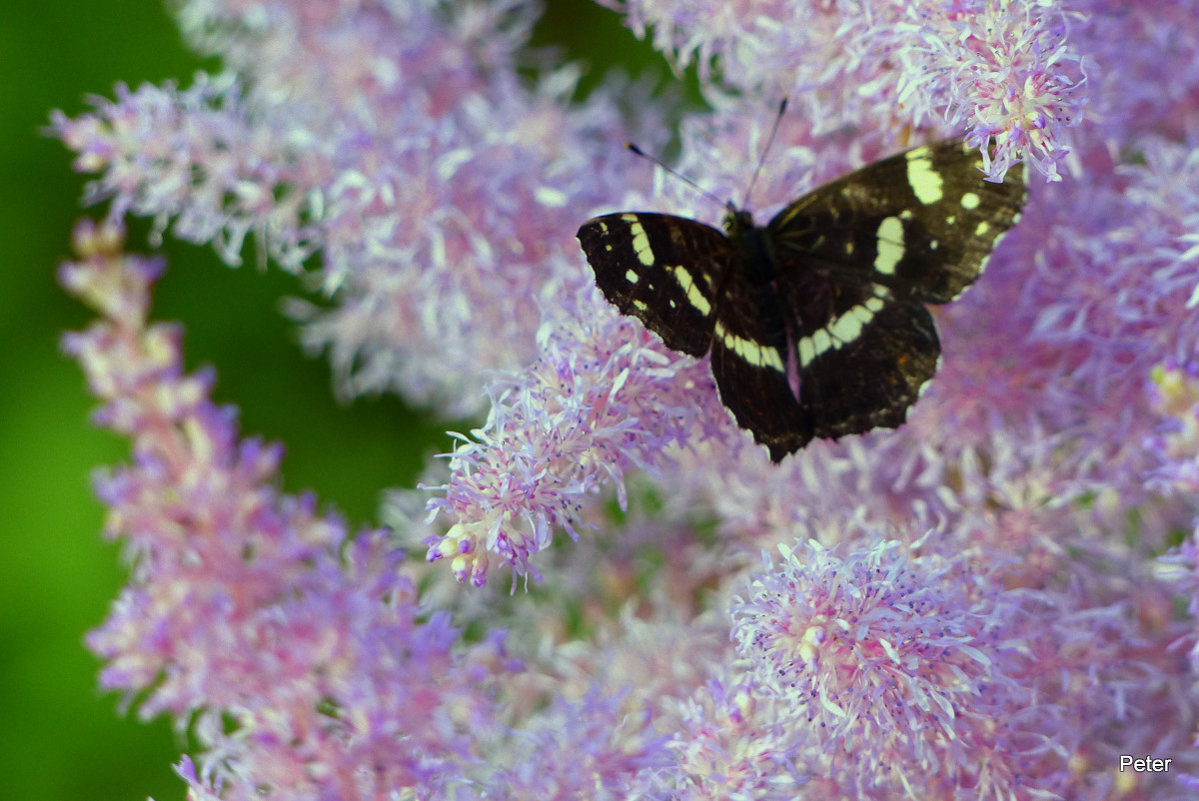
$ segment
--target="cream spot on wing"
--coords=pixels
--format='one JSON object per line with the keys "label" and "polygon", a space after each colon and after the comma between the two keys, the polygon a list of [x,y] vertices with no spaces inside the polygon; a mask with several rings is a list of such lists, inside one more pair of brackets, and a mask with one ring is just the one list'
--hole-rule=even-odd
{"label": "cream spot on wing", "polygon": [[640,263],[646,266],[651,266],[654,262],[654,255],[644,228],[635,215],[623,215],[622,219],[629,223],[629,231],[632,237],[632,247],[637,256]]}
{"label": "cream spot on wing", "polygon": [[626,280],[630,283],[635,284],[639,282],[639,276],[633,269],[628,269],[625,274]]}
{"label": "cream spot on wing", "polygon": [[816,356],[811,339],[806,337],[798,341],[798,348],[800,365],[806,367]]}
{"label": "cream spot on wing", "polygon": [[940,201],[943,196],[943,182],[941,176],[934,168],[927,148],[919,148],[906,153],[908,182],[913,192],[921,203],[928,204]]}
{"label": "cream spot on wing", "polygon": [[896,216],[890,216],[883,219],[876,232],[877,252],[874,262],[874,269],[885,275],[893,274],[896,266],[904,255],[904,234],[902,222]]}
{"label": "cream spot on wing", "polygon": [[815,358],[832,349],[837,349],[856,340],[864,328],[884,306],[888,291],[885,287],[875,284],[874,289],[874,296],[851,308],[824,328],[816,331],[811,336],[800,339],[797,343],[800,368],[807,367]]}
{"label": "cream spot on wing", "polygon": [[881,309],[881,301],[877,298],[870,298],[866,303],[854,306],[834,321],[827,329],[833,338],[835,347],[852,342],[859,337],[863,329],[874,317],[875,311],[870,308],[872,302],[877,303]]}
{"label": "cream spot on wing", "polygon": [[690,272],[685,268],[678,266],[666,268],[671,270],[690,304],[703,315],[708,315],[711,310],[711,304],[696,285]]}
{"label": "cream spot on wing", "polygon": [[[863,322],[859,316],[847,313],[838,318],[827,328],[835,342],[846,343],[855,340],[861,333]],[[874,315],[867,315],[867,321]]]}
{"label": "cream spot on wing", "polygon": [[966,192],[962,197],[960,201],[961,207],[968,210],[976,209],[980,204],[981,200],[978,194],[971,192]]}
{"label": "cream spot on wing", "polygon": [[829,334],[827,329],[819,329],[812,336],[803,338],[797,344],[801,369],[809,365],[813,360],[833,347],[834,343]]}
{"label": "cream spot on wing", "polygon": [[749,364],[758,367],[768,367],[782,373],[786,372],[780,351],[772,346],[765,346],[728,332],[718,320],[714,327],[714,334],[720,338],[724,345]]}

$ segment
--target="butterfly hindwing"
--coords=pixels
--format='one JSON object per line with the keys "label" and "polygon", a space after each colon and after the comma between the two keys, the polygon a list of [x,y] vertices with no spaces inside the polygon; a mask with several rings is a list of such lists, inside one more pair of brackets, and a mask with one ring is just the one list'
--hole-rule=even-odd
{"label": "butterfly hindwing", "polygon": [[806,445],[814,435],[809,414],[801,407],[789,378],[789,341],[787,312],[781,299],[770,285],[750,285],[738,293],[724,293],[712,336],[711,368],[722,402],[732,413],[740,426],[753,432],[757,441],[767,446],[776,461]]}
{"label": "butterfly hindwing", "polygon": [[803,285],[782,284],[782,292],[795,314],[795,348],[801,403],[815,437],[834,438],[882,427],[901,426],[924,385],[931,379],[937,368],[940,351],[939,339],[931,315],[921,303],[896,297],[886,286],[870,283],[848,285],[831,284],[832,290],[803,292]]}
{"label": "butterfly hindwing", "polygon": [[734,256],[729,240],[719,230],[689,219],[657,213],[631,212],[597,217],[582,225],[577,235],[596,276],[596,283],[607,299],[623,313],[639,318],[673,350],[695,356],[701,356],[709,350],[714,324],[715,288],[718,277],[726,271]]}

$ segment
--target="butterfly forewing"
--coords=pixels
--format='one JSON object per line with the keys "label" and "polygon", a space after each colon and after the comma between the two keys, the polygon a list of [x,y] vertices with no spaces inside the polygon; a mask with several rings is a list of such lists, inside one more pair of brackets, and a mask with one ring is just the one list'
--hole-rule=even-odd
{"label": "butterfly forewing", "polygon": [[783,209],[768,225],[784,280],[790,259],[801,263],[800,269],[821,271],[832,281],[872,279],[925,303],[946,303],[976,280],[997,243],[1016,222],[1027,197],[1025,164],[1010,170],[1001,184],[984,180],[980,153],[954,140],[917,148],[873,163],[822,186]]}
{"label": "butterfly forewing", "polygon": [[719,230],[689,219],[657,213],[632,212],[606,215],[592,219],[580,228],[577,235],[596,276],[596,283],[607,299],[623,313],[637,317],[671,349],[694,356],[707,354],[711,343],[718,278],[726,271],[734,256],[730,241]]}
{"label": "butterfly forewing", "polygon": [[748,213],[732,209],[726,222],[727,234],[692,220],[653,213],[611,214],[588,221],[577,234],[603,293],[622,312],[638,317],[672,349],[698,357],[711,350],[711,366],[722,402],[777,462],[815,437],[834,438],[900,424],[937,367],[940,351],[937,332],[925,303],[944,303],[956,297],[978,277],[995,245],[1018,219],[1026,197],[1024,167],[1011,170],[1001,184],[982,180],[980,155],[955,141],[934,144],[876,162],[822,186],[783,209],[766,227],[755,227]]}

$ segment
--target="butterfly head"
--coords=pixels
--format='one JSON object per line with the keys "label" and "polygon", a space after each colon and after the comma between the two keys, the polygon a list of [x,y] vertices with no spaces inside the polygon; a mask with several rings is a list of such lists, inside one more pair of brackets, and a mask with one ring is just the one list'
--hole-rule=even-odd
{"label": "butterfly head", "polygon": [[754,229],[752,214],[747,210],[737,208],[731,201],[726,204],[726,215],[724,221],[724,227],[730,239],[735,241],[744,237],[745,233]]}

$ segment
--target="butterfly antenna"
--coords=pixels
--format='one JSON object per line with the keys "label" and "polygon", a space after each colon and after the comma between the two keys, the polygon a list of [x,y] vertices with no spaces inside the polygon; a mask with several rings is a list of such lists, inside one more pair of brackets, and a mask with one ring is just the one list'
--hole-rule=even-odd
{"label": "butterfly antenna", "polygon": [[728,205],[726,201],[721,199],[712,193],[704,189],[694,181],[665,164],[658,158],[648,154],[633,143],[626,141],[623,145],[632,153],[653,163],[668,173],[691,187],[698,193],[713,200],[723,207]]}
{"label": "butterfly antenna", "polygon": [[761,171],[768,153],[771,147],[783,117],[785,113],[789,98],[784,97],[780,103],[771,129],[766,143],[760,154],[759,160],[745,193],[743,203],[747,207],[749,204],[749,200],[752,190]]}

